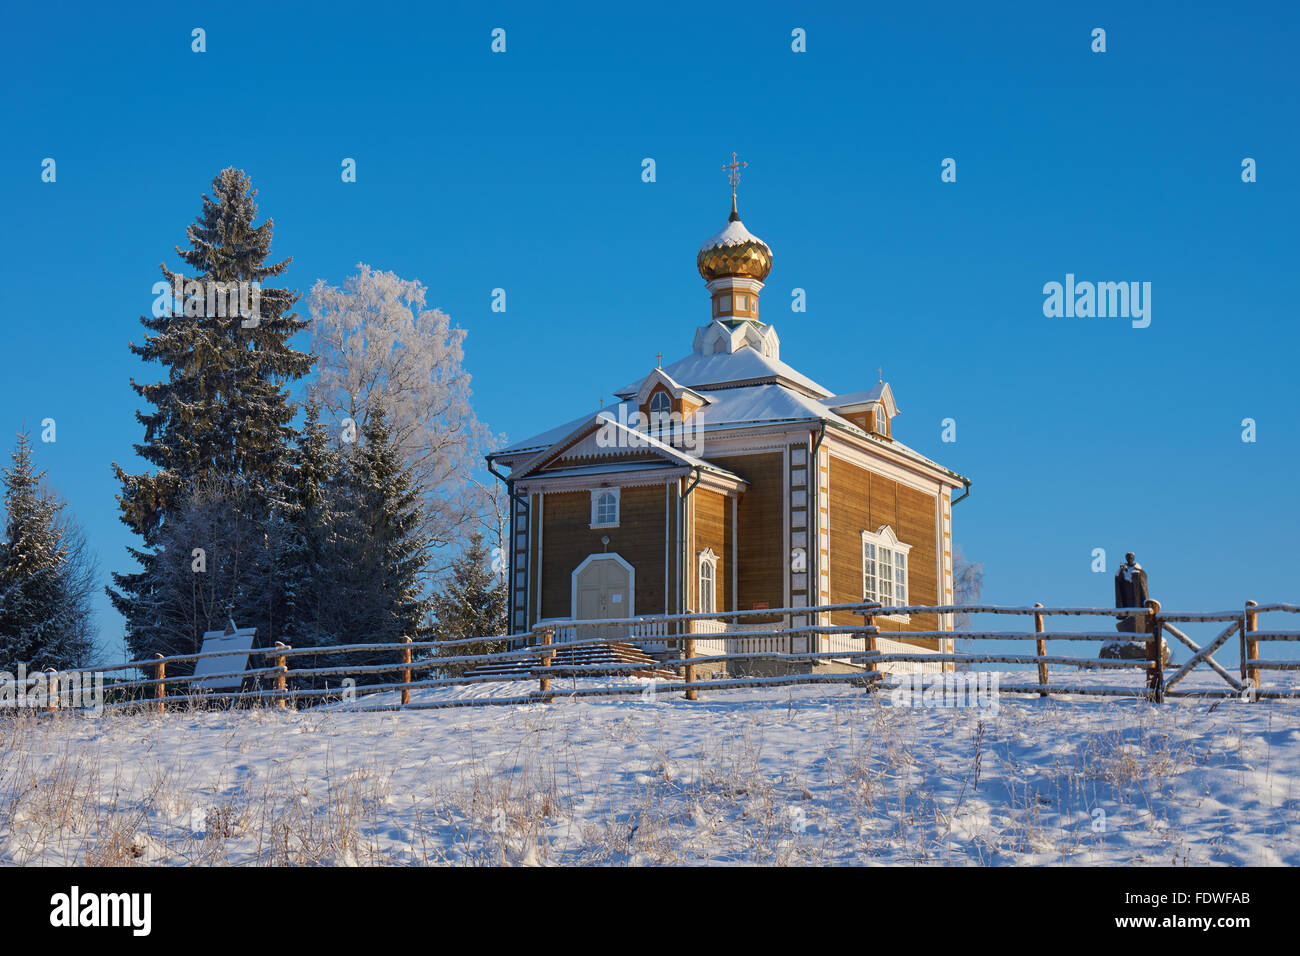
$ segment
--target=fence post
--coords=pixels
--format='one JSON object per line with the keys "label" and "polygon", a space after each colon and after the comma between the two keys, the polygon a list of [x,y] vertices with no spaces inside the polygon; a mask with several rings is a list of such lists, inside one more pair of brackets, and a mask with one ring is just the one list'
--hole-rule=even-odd
{"label": "fence post", "polygon": [[47,668],[46,672],[46,683],[48,696],[46,710],[48,712],[54,712],[58,709],[59,679],[58,670],[51,668]]}
{"label": "fence post", "polygon": [[[1044,689],[1048,684],[1048,671],[1046,662],[1041,660],[1037,664],[1039,683]],[[1040,634],[1045,633],[1045,619],[1043,614],[1035,613],[1034,617],[1035,633]],[[1039,638],[1036,642],[1036,655],[1041,658],[1046,655],[1045,639]],[[1048,691],[1042,690],[1039,696],[1048,697]],[[1035,603],[1034,608],[1042,608],[1043,604]]]}
{"label": "fence post", "polygon": [[[866,651],[873,652],[877,650],[876,636],[877,630],[874,624],[874,615],[871,609],[857,612],[864,618],[864,636],[866,644]],[[873,608],[877,608],[883,605],[877,604],[872,605]]]}
{"label": "fence post", "polygon": [[[870,609],[857,612],[864,618],[864,639],[866,652],[873,653],[878,649],[876,637],[877,631],[874,621],[874,615]],[[864,670],[874,667],[873,662],[869,660],[864,662]],[[866,687],[869,691],[875,686],[873,681],[867,681]],[[883,606],[877,603],[871,606],[876,607]]]}
{"label": "fence post", "polygon": [[155,707],[158,713],[163,713],[165,709],[165,685],[160,682],[165,679],[166,673],[166,666],[161,653],[155,653],[156,662],[154,666],[154,679],[160,683],[155,684],[154,693],[156,701]]}
{"label": "fence post", "polygon": [[[276,706],[282,708],[287,707],[287,658],[281,653],[274,658],[275,666],[282,669],[275,675]],[[288,649],[288,646],[278,640],[274,646],[278,649]]]}
{"label": "fence post", "polygon": [[[694,701],[698,699],[698,695],[693,686],[696,681],[696,668],[694,664],[685,664],[685,681],[688,685],[685,695],[687,700]],[[688,619],[684,644],[685,658],[690,659],[695,657],[695,642],[693,636],[695,632],[696,621]]]}
{"label": "fence post", "polygon": [[1150,610],[1151,634],[1148,645],[1148,686],[1152,691],[1152,699],[1157,702],[1163,702],[1164,697],[1162,625],[1159,616],[1161,605],[1157,600],[1151,599],[1146,602],[1146,607]]}
{"label": "fence post", "polygon": [[[549,648],[552,643],[553,630],[549,626],[538,630],[539,641],[544,647]],[[542,676],[539,681],[539,690],[543,693],[550,691],[550,680],[549,676]],[[544,668],[551,668],[552,654],[548,651],[544,651],[541,657],[541,666]]]}
{"label": "fence post", "polygon": [[401,640],[406,646],[403,650],[403,662],[406,666],[402,671],[402,679],[403,687],[401,693],[401,704],[406,705],[410,703],[410,692],[412,653],[410,646],[412,642],[412,637],[406,636]]}
{"label": "fence post", "polygon": [[[1259,670],[1251,667],[1247,663],[1243,681],[1243,688],[1248,679],[1257,690],[1260,686],[1260,677]],[[1247,609],[1245,625],[1247,632],[1254,632],[1258,630],[1258,613]],[[1247,661],[1257,661],[1259,657],[1258,650],[1258,641],[1246,639]],[[1259,606],[1255,600],[1249,600],[1245,603],[1247,608],[1253,608]]]}

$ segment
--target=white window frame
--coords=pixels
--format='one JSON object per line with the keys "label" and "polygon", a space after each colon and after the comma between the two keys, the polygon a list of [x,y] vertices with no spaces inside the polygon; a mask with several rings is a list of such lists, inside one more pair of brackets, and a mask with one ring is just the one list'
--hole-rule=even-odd
{"label": "white window frame", "polygon": [[[699,553],[698,561],[697,586],[697,613],[717,613],[717,573],[718,557],[711,548]],[[706,607],[705,596],[705,579],[704,574],[707,567],[709,574],[709,600]]]}
{"label": "white window frame", "polygon": [[887,415],[882,404],[875,405],[875,427],[876,433],[882,436],[886,436],[888,430],[887,426],[888,422]]}
{"label": "white window frame", "polygon": [[[861,551],[863,600],[889,606],[906,606],[912,599],[910,580],[910,551],[912,546],[901,542],[889,525],[883,525],[874,533],[865,530],[861,531],[862,547]],[[910,614],[886,614],[880,615],[883,619],[905,623],[910,622]],[[881,566],[888,567],[890,580],[887,588],[881,586]],[[900,583],[903,590],[903,600],[898,600],[896,590]]]}
{"label": "white window frame", "polygon": [[[663,441],[664,432],[671,433],[672,398],[666,391],[661,389],[656,391],[651,395],[647,408],[647,433]],[[656,404],[662,399],[662,407],[656,411]]]}
{"label": "white window frame", "polygon": [[[591,521],[589,527],[594,529],[619,527],[621,515],[620,489],[616,487],[603,487],[591,490]],[[614,514],[612,521],[601,521],[598,514],[600,499],[607,494],[612,495],[613,499]]]}

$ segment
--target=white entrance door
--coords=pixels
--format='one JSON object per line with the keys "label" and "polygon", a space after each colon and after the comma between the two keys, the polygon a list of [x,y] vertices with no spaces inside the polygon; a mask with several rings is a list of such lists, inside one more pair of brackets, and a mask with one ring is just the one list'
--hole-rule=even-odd
{"label": "white entrance door", "polygon": [[[616,554],[602,554],[589,557],[573,573],[573,617],[583,620],[627,618],[632,615],[634,576],[631,566]],[[627,627],[614,626],[581,628],[576,631],[578,639],[620,639],[627,636]]]}

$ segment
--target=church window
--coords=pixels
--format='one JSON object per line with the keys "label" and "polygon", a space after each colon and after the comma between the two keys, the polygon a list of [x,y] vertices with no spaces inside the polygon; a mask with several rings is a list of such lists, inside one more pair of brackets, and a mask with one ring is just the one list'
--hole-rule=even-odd
{"label": "church window", "polygon": [[698,613],[715,613],[717,609],[716,584],[717,564],[718,560],[717,556],[710,548],[699,554],[699,588]]}
{"label": "church window", "polygon": [[[880,603],[885,606],[902,606],[907,604],[909,599],[908,570],[908,556],[911,546],[899,541],[890,527],[886,524],[875,533],[862,531],[862,555],[863,597],[864,601]],[[907,615],[884,615],[891,620],[907,620]]]}
{"label": "church window", "polygon": [[875,408],[875,432],[880,435],[884,436],[887,432],[887,417],[883,405],[878,404]]}
{"label": "church window", "polygon": [[669,395],[663,391],[656,391],[650,400],[649,411],[650,434],[660,438],[669,430],[671,409],[671,401]]}
{"label": "church window", "polygon": [[619,523],[619,494],[618,489],[597,489],[592,492],[592,513],[591,528],[617,527]]}

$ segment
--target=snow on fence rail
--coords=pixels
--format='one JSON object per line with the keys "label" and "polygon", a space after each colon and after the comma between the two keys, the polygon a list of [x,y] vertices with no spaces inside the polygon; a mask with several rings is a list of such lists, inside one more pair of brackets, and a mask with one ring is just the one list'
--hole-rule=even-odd
{"label": "snow on fence rail", "polygon": [[[1001,693],[1142,696],[1158,702],[1169,696],[1296,698],[1300,690],[1261,688],[1261,672],[1300,670],[1300,660],[1259,658],[1260,643],[1300,641],[1300,630],[1259,629],[1260,613],[1300,614],[1300,605],[1247,603],[1240,611],[1168,613],[1151,600],[1142,608],[1111,608],[975,605],[911,605],[892,608],[873,603],[545,622],[522,634],[450,640],[292,648],[284,643],[265,648],[164,656],[0,682],[0,704],[17,699],[16,687],[43,682],[50,712],[60,706],[59,681],[112,671],[135,670],[150,676],[113,683],[111,707],[146,707],[158,710],[181,703],[307,703],[324,699],[400,692],[400,702],[361,709],[394,710],[548,702],[558,697],[614,696],[641,692],[640,686],[618,685],[552,690],[551,680],[568,677],[619,677],[653,670],[678,672],[680,680],[659,680],[657,692],[681,692],[692,701],[703,691],[755,686],[858,683],[868,690],[895,688],[883,666],[1009,663],[1037,666],[1037,682],[998,685]],[[912,613],[1034,616],[1034,631],[879,631],[875,617]],[[579,638],[582,628],[628,628],[615,643],[675,649],[653,661],[558,663],[557,652],[610,644],[610,637]],[[1130,639],[1147,645],[1146,659],[1116,659],[1047,654],[1046,641],[1105,642]],[[1049,680],[1049,666],[1093,670],[1143,670],[1145,687],[1076,685]],[[412,702],[411,691],[536,681],[539,689],[515,696]],[[1035,641],[1035,654],[911,650],[903,641],[958,638],[964,641]],[[1147,619],[1149,633],[1047,630],[1047,617],[1086,616]],[[266,666],[220,674],[167,676],[167,665],[244,654],[271,660]],[[699,680],[699,668],[760,663],[784,673],[742,675]],[[364,655],[368,658],[393,653],[393,661],[291,668],[291,659]],[[1204,664],[1228,685],[1222,690],[1176,690],[1189,673]],[[1192,657],[1166,677],[1161,649],[1166,633],[1189,648]],[[1202,647],[1192,640],[1174,622],[1227,622],[1227,627]],[[1236,634],[1242,659],[1235,677],[1211,656]],[[839,611],[861,615],[862,625],[795,624]],[[236,677],[250,682],[249,690],[205,691],[204,681]],[[848,673],[812,672],[812,665],[829,661],[861,669]],[[456,649],[486,643],[509,645],[509,649],[487,653],[455,653]],[[445,674],[449,667],[496,668],[492,673]],[[357,679],[393,674],[400,679],[358,685]],[[795,651],[795,638],[816,649]],[[762,623],[740,623],[760,616]]]}

